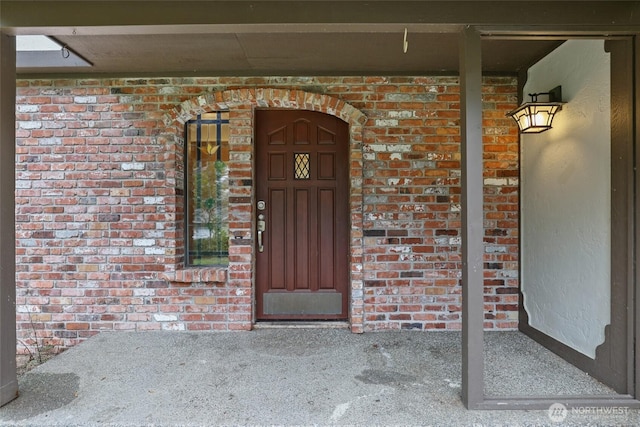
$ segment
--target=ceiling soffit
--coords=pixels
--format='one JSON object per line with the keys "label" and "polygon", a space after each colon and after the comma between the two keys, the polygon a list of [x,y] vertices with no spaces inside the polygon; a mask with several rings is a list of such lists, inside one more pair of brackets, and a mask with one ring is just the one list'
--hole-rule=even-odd
{"label": "ceiling soffit", "polygon": [[[512,40],[499,37],[483,40],[483,70],[488,73],[517,73],[556,47],[563,38],[547,37],[551,34],[585,34],[600,31],[627,33],[636,26],[639,14],[629,13],[638,8],[637,2],[538,1],[534,2],[508,1],[269,1],[97,1],[71,2],[3,0],[0,4],[4,31],[13,34],[51,34],[64,45],[93,64],[91,68],[69,67],[22,67],[17,70],[22,74],[162,74],[191,75],[214,74],[224,75],[381,74],[437,74],[458,72],[458,34],[466,22],[483,26],[493,34],[512,33],[546,35],[532,40]],[[408,51],[403,53],[405,27],[408,33]]]}

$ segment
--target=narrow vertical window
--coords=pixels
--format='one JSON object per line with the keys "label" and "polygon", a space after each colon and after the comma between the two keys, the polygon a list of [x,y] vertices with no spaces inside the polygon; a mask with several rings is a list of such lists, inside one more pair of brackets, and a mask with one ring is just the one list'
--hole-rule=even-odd
{"label": "narrow vertical window", "polygon": [[193,266],[213,265],[228,265],[228,194],[229,190],[227,165],[229,156],[228,142],[229,128],[229,112],[216,112],[198,115],[196,119],[186,122],[186,165],[185,170],[187,189],[185,194],[187,247],[186,248],[186,264]]}

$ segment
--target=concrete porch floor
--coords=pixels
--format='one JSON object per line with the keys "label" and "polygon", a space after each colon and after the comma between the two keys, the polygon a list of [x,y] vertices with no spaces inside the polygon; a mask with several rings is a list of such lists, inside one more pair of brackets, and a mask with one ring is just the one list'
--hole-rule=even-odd
{"label": "concrete porch floor", "polygon": [[[21,377],[19,398],[0,409],[0,425],[37,426],[139,426],[276,425],[335,425],[554,426],[546,411],[467,411],[460,401],[461,355],[461,336],[459,332],[390,332],[355,335],[343,329],[261,329],[250,332],[219,333],[157,332],[131,333],[103,333],[52,359]],[[608,393],[612,391],[517,332],[485,333],[487,393],[493,395],[517,394],[524,395]],[[569,414],[562,425],[627,426],[640,424],[640,414],[636,409],[614,415]]]}

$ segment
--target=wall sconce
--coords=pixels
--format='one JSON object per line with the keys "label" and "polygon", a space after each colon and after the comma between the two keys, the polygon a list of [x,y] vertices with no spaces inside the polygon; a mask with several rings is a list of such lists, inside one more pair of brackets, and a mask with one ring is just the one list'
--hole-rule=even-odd
{"label": "wall sconce", "polygon": [[[552,128],[553,119],[556,113],[562,109],[562,105],[566,103],[562,101],[561,86],[557,86],[548,92],[529,94],[531,98],[531,102],[526,102],[516,109],[506,114],[514,119],[518,125],[521,133],[540,133]],[[548,95],[548,102],[538,102],[537,98],[541,95]]]}

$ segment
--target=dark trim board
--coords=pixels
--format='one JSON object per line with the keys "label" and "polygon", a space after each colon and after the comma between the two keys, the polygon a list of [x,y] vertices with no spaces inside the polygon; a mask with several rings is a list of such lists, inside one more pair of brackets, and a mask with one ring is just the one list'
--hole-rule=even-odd
{"label": "dark trim board", "polygon": [[484,398],[484,341],[483,320],[484,316],[483,257],[484,252],[483,201],[482,109],[481,42],[480,34],[473,28],[466,28],[461,32],[459,44],[460,68],[461,170],[462,267],[462,400],[467,409],[478,409]]}
{"label": "dark trim board", "polygon": [[425,23],[437,26],[437,30],[458,31],[457,27],[471,24],[498,26],[516,25],[520,27],[552,25],[568,28],[583,27],[626,27],[640,25],[636,2],[624,1],[541,1],[437,0],[421,1],[379,0],[375,1],[349,0],[281,1],[283,0],[202,2],[196,1],[163,1],[151,3],[147,1],[111,1],[73,2],[30,1],[29,8],[39,13],[25,13],[25,1],[3,0],[3,27],[13,29],[46,29],[50,32],[57,27],[81,27],[83,34],[94,33],[155,31],[158,26],[169,26],[172,31],[183,31],[190,26],[198,26],[191,32],[216,25],[253,25],[281,23],[304,24],[327,24],[334,23],[346,26],[350,24]]}
{"label": "dark trim board", "polygon": [[3,152],[0,161],[0,326],[0,407],[18,396],[18,388],[16,360],[16,309],[15,304],[16,294],[15,243],[16,239],[15,226],[15,155],[16,151],[15,136],[15,125],[16,121],[15,110],[16,88],[15,57],[16,59],[15,38],[0,33],[0,146]]}
{"label": "dark trim board", "polygon": [[633,347],[638,329],[635,318],[638,313],[634,306],[636,288],[638,283],[634,276],[634,252],[638,241],[633,234],[636,218],[634,173],[637,163],[633,156],[637,141],[634,137],[634,82],[638,80],[634,76],[634,38],[628,37],[623,39],[609,40],[605,41],[605,49],[611,56],[611,221],[611,324],[605,330],[605,343],[596,349],[596,357],[607,359],[612,372],[607,375],[614,381],[614,389],[620,393],[637,394],[634,377],[634,359],[636,355]]}
{"label": "dark trim board", "polygon": [[633,57],[631,61],[633,66],[633,79],[634,83],[633,90],[633,129],[632,138],[634,142],[634,171],[631,181],[633,184],[629,191],[634,214],[631,220],[633,224],[631,235],[634,241],[630,244],[631,262],[629,266],[629,274],[634,286],[629,286],[628,295],[629,302],[628,307],[634,313],[628,317],[628,342],[633,343],[629,347],[629,351],[633,356],[628,359],[628,367],[630,380],[636,387],[633,394],[638,398],[638,388],[640,384],[640,340],[638,336],[640,329],[640,299],[638,295],[638,287],[640,283],[640,268],[636,267],[640,265],[640,251],[638,251],[637,242],[640,242],[640,229],[637,225],[638,215],[640,211],[640,197],[637,196],[637,192],[640,187],[640,175],[636,169],[640,162],[640,150],[635,149],[636,144],[640,139],[640,109],[636,103],[640,96],[640,48],[637,34],[632,40]]}
{"label": "dark trim board", "polygon": [[480,403],[476,409],[483,410],[547,410],[551,405],[559,403],[570,409],[573,408],[599,408],[624,407],[634,409],[640,408],[640,401],[628,395],[621,395],[613,397],[609,396],[593,396],[587,395],[577,396],[555,396],[547,397],[525,396],[514,398],[510,397],[500,398],[486,398]]}

